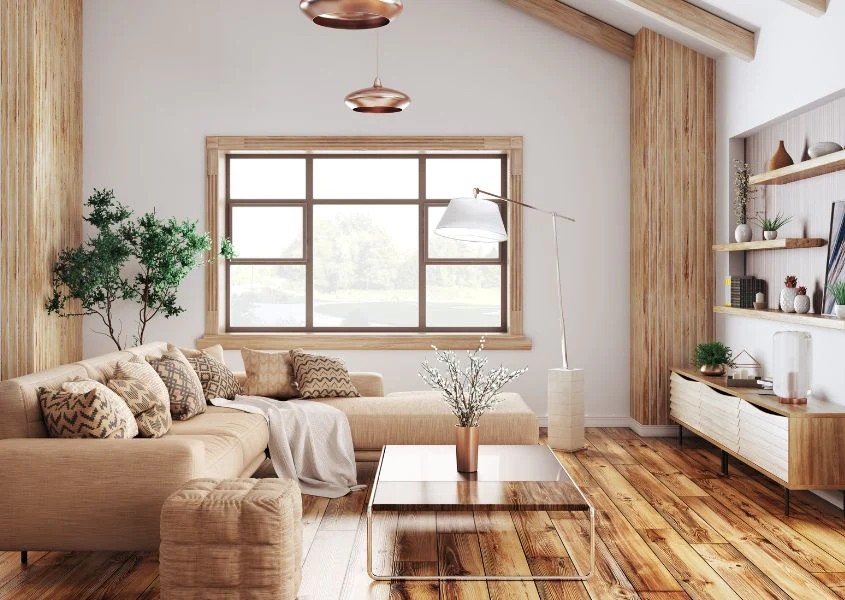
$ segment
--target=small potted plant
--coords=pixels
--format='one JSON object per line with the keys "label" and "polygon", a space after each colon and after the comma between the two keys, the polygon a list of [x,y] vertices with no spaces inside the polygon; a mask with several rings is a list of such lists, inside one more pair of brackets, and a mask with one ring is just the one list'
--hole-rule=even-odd
{"label": "small potted plant", "polygon": [[845,279],[832,283],[828,288],[834,299],[834,314],[840,319],[845,319]]}
{"label": "small potted plant", "polygon": [[751,172],[749,165],[740,161],[735,161],[735,188],[734,213],[738,224],[735,230],[735,240],[738,242],[749,242],[752,238],[752,230],[747,221],[747,208],[749,202],[757,191],[749,183]]}
{"label": "small potted plant", "polygon": [[797,293],[796,287],[797,285],[797,277],[793,275],[790,275],[785,278],[784,283],[785,287],[781,290],[780,297],[780,307],[781,311],[789,313],[795,312],[795,300]]}
{"label": "small potted plant", "polygon": [[806,287],[802,286],[797,288],[797,293],[794,302],[794,309],[797,314],[805,314],[809,312],[811,305],[810,298],[806,294]]}
{"label": "small potted plant", "polygon": [[792,217],[785,217],[782,213],[778,213],[774,218],[768,218],[757,215],[755,221],[763,230],[763,235],[766,240],[773,240],[777,238],[779,229],[792,220]]}
{"label": "small potted plant", "polygon": [[700,368],[702,374],[710,376],[720,376],[725,374],[725,367],[732,365],[732,349],[720,342],[709,342],[699,344],[695,350],[695,365]]}

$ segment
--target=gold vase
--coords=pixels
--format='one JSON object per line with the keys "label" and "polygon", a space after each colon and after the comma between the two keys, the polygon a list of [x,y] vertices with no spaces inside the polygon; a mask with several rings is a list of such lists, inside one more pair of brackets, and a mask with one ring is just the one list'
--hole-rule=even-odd
{"label": "gold vase", "polygon": [[473,473],[477,471],[478,459],[478,427],[464,427],[456,425],[456,453],[457,471],[467,473]]}
{"label": "gold vase", "polygon": [[725,374],[725,370],[723,365],[719,364],[713,364],[711,365],[704,365],[700,368],[700,372],[704,375],[709,376],[721,376]]}

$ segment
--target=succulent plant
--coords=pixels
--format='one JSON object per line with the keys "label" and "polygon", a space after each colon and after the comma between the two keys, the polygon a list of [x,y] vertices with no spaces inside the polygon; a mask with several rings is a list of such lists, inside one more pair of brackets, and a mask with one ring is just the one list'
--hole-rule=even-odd
{"label": "succulent plant", "polygon": [[801,296],[806,295],[806,287],[802,286],[801,286],[797,288],[797,295]]}
{"label": "succulent plant", "polygon": [[796,276],[792,275],[789,275],[785,278],[784,283],[787,288],[795,288],[797,285],[798,281]]}

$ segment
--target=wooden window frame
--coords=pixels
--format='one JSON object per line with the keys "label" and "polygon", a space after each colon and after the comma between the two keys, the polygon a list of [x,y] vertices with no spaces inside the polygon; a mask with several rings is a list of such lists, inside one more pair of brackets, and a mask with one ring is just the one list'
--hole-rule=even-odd
{"label": "wooden window frame", "polygon": [[[210,262],[206,267],[205,309],[205,332],[196,344],[202,348],[218,344],[231,351],[245,346],[258,349],[289,349],[295,347],[310,349],[430,349],[432,344],[444,349],[471,349],[477,346],[480,335],[486,333],[488,349],[531,349],[532,343],[523,333],[522,245],[523,239],[522,207],[507,203],[505,207],[509,236],[503,268],[507,276],[502,313],[506,320],[504,331],[494,330],[381,331],[375,330],[306,331],[227,331],[227,261]],[[318,156],[322,155],[365,152],[390,153],[398,156],[487,152],[506,155],[508,168],[507,193],[515,200],[522,200],[522,182],[523,146],[521,137],[502,136],[492,137],[370,137],[366,136],[336,137],[267,137],[210,136],[206,138],[206,207],[207,227],[213,242],[213,256],[218,252],[220,239],[226,232],[228,201],[226,174],[226,162],[229,156],[277,153]],[[421,255],[420,265],[427,264]]]}

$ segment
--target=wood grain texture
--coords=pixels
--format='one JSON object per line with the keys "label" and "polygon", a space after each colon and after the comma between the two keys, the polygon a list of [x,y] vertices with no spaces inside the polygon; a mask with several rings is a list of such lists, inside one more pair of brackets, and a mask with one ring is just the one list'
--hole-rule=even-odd
{"label": "wood grain texture", "polygon": [[773,309],[762,310],[748,309],[717,305],[713,307],[713,312],[721,314],[754,319],[798,324],[813,327],[838,330],[845,330],[845,321],[832,316],[812,313],[803,314],[791,313],[785,313],[779,310]]}
{"label": "wood grain texture", "polygon": [[634,40],[632,35],[571,7],[557,0],[503,0],[508,4],[524,12],[540,19],[568,33],[629,60],[633,57]]}
{"label": "wood grain texture", "polygon": [[785,2],[810,14],[817,16],[822,16],[827,11],[828,0],[782,0]]}
{"label": "wood grain texture", "polygon": [[668,424],[668,375],[671,365],[689,363],[696,343],[711,339],[713,330],[712,308],[714,271],[712,250],[714,217],[714,60],[644,28],[637,34],[632,69],[631,124],[631,292],[630,296],[631,342],[631,416],[643,425]]}
{"label": "wood grain texture", "polygon": [[[259,334],[221,333],[219,334],[206,334],[197,340],[197,348],[206,348],[219,344],[229,350],[238,350],[245,347],[264,350],[288,350],[292,348],[313,349],[358,350],[378,349],[397,350],[430,350],[432,345],[436,345],[439,349],[468,350],[477,349],[481,334],[445,334],[405,333],[401,334],[379,333],[331,334],[313,333],[291,334]],[[520,335],[498,334],[486,334],[485,348],[489,350],[508,349],[530,350],[532,346],[531,338]]]}
{"label": "wood grain texture", "polygon": [[840,151],[813,159],[809,159],[777,170],[763,172],[753,176],[749,180],[750,185],[782,185],[837,172],[845,169],[845,151]]}
{"label": "wood grain texture", "polygon": [[0,162],[2,169],[0,180],[0,323],[0,378],[10,378],[81,359],[82,318],[61,319],[47,314],[43,307],[50,289],[52,268],[60,250],[80,243],[82,230],[81,208],[82,182],[82,0],[3,0],[0,18],[0,98]]}
{"label": "wood grain texture", "polygon": [[827,240],[823,238],[784,238],[772,240],[759,240],[748,242],[738,243],[716,244],[712,246],[712,250],[721,252],[740,251],[769,250],[786,249],[813,248],[821,247],[827,245]]}
{"label": "wood grain texture", "polygon": [[659,21],[716,49],[749,61],[754,59],[756,48],[755,34],[732,22],[684,0],[614,0],[617,2]]}

